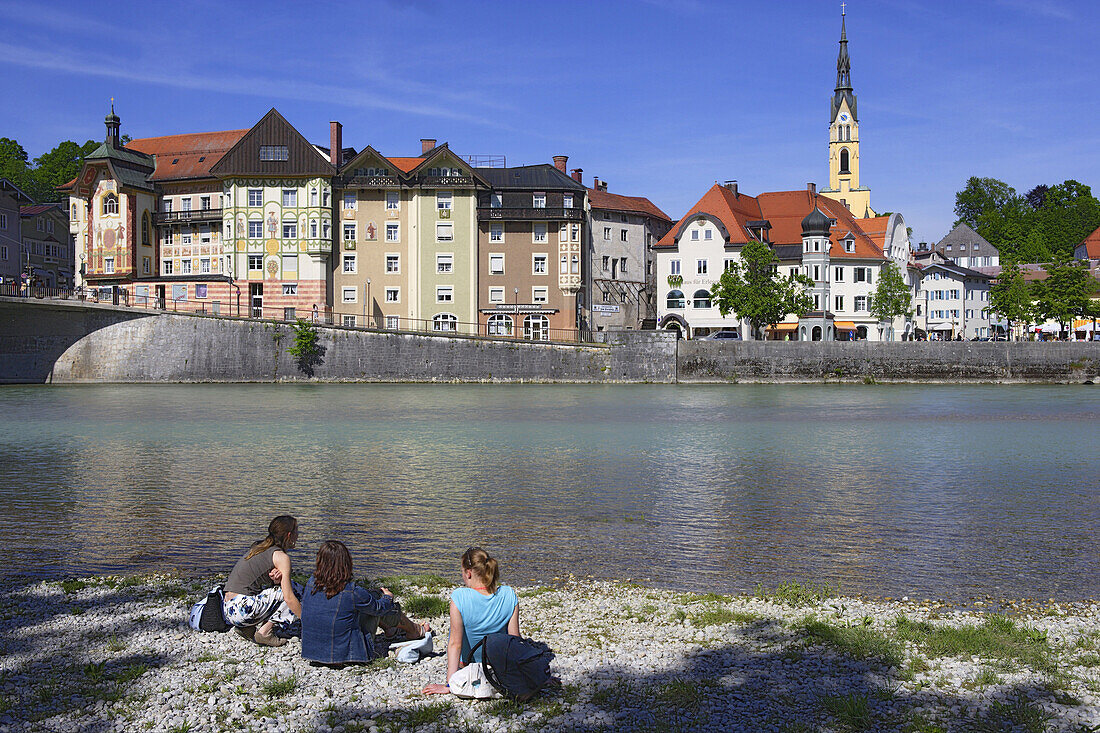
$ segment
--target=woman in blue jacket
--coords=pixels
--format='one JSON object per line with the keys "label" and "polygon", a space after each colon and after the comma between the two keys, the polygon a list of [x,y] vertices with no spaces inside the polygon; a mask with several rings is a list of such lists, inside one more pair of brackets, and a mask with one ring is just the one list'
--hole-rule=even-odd
{"label": "woman in blue jacket", "polygon": [[374,647],[374,633],[380,626],[387,635],[399,629],[405,631],[408,639],[419,639],[430,630],[427,624],[419,625],[406,618],[386,587],[379,590],[360,588],[352,582],[353,572],[351,556],[346,546],[340,541],[324,541],[318,551],[315,571],[306,586],[302,599],[302,652],[305,659],[328,665],[341,665],[347,663],[366,663],[379,656]]}

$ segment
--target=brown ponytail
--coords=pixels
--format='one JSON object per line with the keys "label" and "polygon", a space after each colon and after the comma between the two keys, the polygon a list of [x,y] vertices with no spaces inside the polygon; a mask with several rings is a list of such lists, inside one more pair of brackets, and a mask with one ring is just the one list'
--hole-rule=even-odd
{"label": "brown ponytail", "polygon": [[253,544],[245,559],[249,559],[265,551],[274,545],[285,552],[290,536],[297,530],[297,521],[294,517],[287,515],[281,515],[274,518],[269,524],[267,537]]}
{"label": "brown ponytail", "polygon": [[486,551],[479,547],[471,547],[463,554],[461,562],[464,569],[473,571],[491,595],[495,592],[498,586],[499,570],[497,561],[489,555]]}

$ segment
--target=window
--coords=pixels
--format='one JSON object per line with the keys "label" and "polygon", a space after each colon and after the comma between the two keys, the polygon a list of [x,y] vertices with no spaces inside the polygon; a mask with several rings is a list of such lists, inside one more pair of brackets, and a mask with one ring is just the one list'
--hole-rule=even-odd
{"label": "window", "polygon": [[282,192],[282,206],[287,207],[297,207],[297,189],[284,189]]}
{"label": "window", "polygon": [[[712,240],[712,237],[713,231],[709,228],[704,231],[704,239],[710,241],[708,240]],[[624,230],[624,235],[625,235],[625,231]],[[625,240],[625,236],[624,237],[624,242]]]}
{"label": "window", "polygon": [[560,225],[559,235],[558,242],[564,242],[568,241],[568,225],[564,223]]}
{"label": "window", "polygon": [[399,242],[399,224],[395,223],[386,223],[386,242]]}
{"label": "window", "polygon": [[453,254],[437,254],[436,258],[437,268],[437,273],[445,274],[453,271]]}
{"label": "window", "polygon": [[578,274],[580,262],[579,261],[579,255],[575,254],[571,256],[571,274]]}
{"label": "window", "polygon": [[627,301],[627,296],[626,292],[622,292],[621,294],[620,292],[620,303],[626,303]]}
{"label": "window", "polygon": [[36,229],[38,231],[44,231],[45,227],[45,221],[39,217],[35,219]]}
{"label": "window", "polygon": [[559,274],[568,274],[568,256],[562,253],[560,260],[559,270]]}
{"label": "window", "polygon": [[847,174],[851,172],[849,169],[849,158],[850,160],[849,151],[845,148],[841,150],[840,159],[840,169],[839,173],[843,174]]}
{"label": "window", "polygon": [[330,191],[326,188],[322,188],[322,207],[326,208],[329,206],[330,196]]}
{"label": "window", "polygon": [[284,272],[297,272],[298,268],[298,256],[295,254],[284,254],[282,257],[282,268]]}
{"label": "window", "polygon": [[104,272],[107,274],[111,274],[115,272],[115,261],[114,257],[105,257],[104,260]]}
{"label": "window", "polygon": [[395,330],[400,328],[400,316],[386,316],[385,321],[385,328]]}
{"label": "window", "polygon": [[548,288],[544,287],[532,287],[532,303],[546,303],[548,300]]}
{"label": "window", "polygon": [[544,223],[535,223],[533,226],[533,242],[539,243],[543,243],[547,242],[547,225]]}
{"label": "window", "polygon": [[207,195],[208,196],[200,196],[200,210],[207,211],[211,209],[211,197]]}
{"label": "window", "polygon": [[310,189],[310,206],[315,208],[318,204],[318,190],[315,186]]}
{"label": "window", "polygon": [[503,225],[500,223],[492,223],[490,226],[490,242],[503,242]]}
{"label": "window", "polygon": [[724,260],[724,271],[728,272],[732,270],[734,265],[736,264],[736,259],[728,258]]}
{"label": "window", "polygon": [[173,204],[172,200],[168,199],[164,199],[162,202],[162,212],[169,213],[173,211]]}
{"label": "window", "polygon": [[489,273],[495,275],[503,275],[505,270],[505,261],[504,254],[489,254]]}
{"label": "window", "polygon": [[491,287],[488,292],[488,299],[490,303],[504,303],[504,288],[500,287]]}
{"label": "window", "polygon": [[293,239],[297,238],[297,223],[293,221],[283,221],[282,233],[283,239]]}
{"label": "window", "polygon": [[602,271],[606,273],[609,269],[610,263],[610,257],[606,255],[602,256]]}
{"label": "window", "polygon": [[356,239],[356,223],[343,223],[343,240],[346,242],[354,242]]}
{"label": "window", "polygon": [[857,312],[863,312],[867,310],[867,296],[855,296],[854,301],[854,310]]}
{"label": "window", "polygon": [[[7,215],[3,213],[0,213],[0,228],[7,229],[8,225],[7,220]],[[73,217],[71,217],[75,219],[75,203],[73,206]]]}
{"label": "window", "polygon": [[620,267],[619,265],[620,274],[625,274],[627,271],[627,259],[628,258],[624,257],[620,259]]}
{"label": "window", "polygon": [[195,284],[195,297],[198,299],[204,299],[208,297],[208,284]]}
{"label": "window", "polygon": [[572,194],[563,194],[563,208],[569,209],[573,208],[574,204],[574,198]]}
{"label": "window", "polygon": [[571,225],[571,241],[575,242],[579,241],[579,233],[580,225],[575,223]]}
{"label": "window", "polygon": [[492,192],[490,199],[490,208],[502,208],[502,194],[499,192]]}
{"label": "window", "polygon": [[343,208],[347,210],[351,210],[356,208],[356,196],[355,192],[345,192],[343,195]]}
{"label": "window", "polygon": [[248,237],[252,239],[259,239],[263,238],[263,222],[260,220],[250,220],[248,223]]}
{"label": "window", "polygon": [[395,211],[399,209],[399,192],[386,192],[386,201],[385,208],[389,211]]}
{"label": "window", "polygon": [[843,303],[844,297],[839,295],[834,297],[834,311],[843,311],[844,307]]}
{"label": "window", "polygon": [[438,242],[448,242],[453,240],[453,225],[449,223],[436,223],[436,237]]}
{"label": "window", "polygon": [[395,287],[389,287],[385,289],[384,300],[388,303],[398,303],[400,300],[400,289]]}
{"label": "window", "polygon": [[[622,229],[621,231],[620,229],[620,241],[623,242],[627,242],[628,240],[628,236],[627,231],[626,229]],[[708,232],[709,234],[709,229]]]}
{"label": "window", "polygon": [[[151,257],[143,257],[143,274],[150,274],[151,270]],[[5,246],[3,255],[3,259],[7,259],[6,252],[6,248]]]}
{"label": "window", "polygon": [[604,235],[603,237],[605,241],[610,241],[611,239],[611,228],[609,227],[604,227]]}
{"label": "window", "polygon": [[820,281],[820,265],[813,265],[813,279],[816,281]]}
{"label": "window", "polygon": [[357,297],[358,287],[342,287],[342,302],[347,303],[353,303],[357,302]]}
{"label": "window", "polygon": [[547,255],[543,254],[534,254],[532,261],[532,274],[540,274],[544,275],[547,274]]}
{"label": "window", "polygon": [[532,204],[534,208],[546,208],[546,194],[542,192],[537,192],[533,194],[532,200]]}
{"label": "window", "polygon": [[103,198],[102,205],[102,213],[105,215],[117,215],[119,210],[118,207],[118,198],[113,194],[108,194]]}
{"label": "window", "polygon": [[870,280],[867,276],[869,273],[866,268],[861,267],[853,268],[854,274],[854,282],[870,282]]}
{"label": "window", "polygon": [[343,260],[342,271],[345,273],[355,273],[357,270],[356,255],[352,254],[343,254]]}
{"label": "window", "polygon": [[162,261],[163,269],[163,273],[166,275],[172,275],[174,270],[173,269],[173,260],[167,259]]}
{"label": "window", "polygon": [[602,302],[609,303],[613,301],[612,295],[609,291],[602,291]]}
{"label": "window", "polygon": [[[437,212],[440,212],[442,218],[448,218],[450,212],[452,208],[453,198],[452,192],[448,191],[437,191],[436,196]],[[447,212],[447,215],[442,215],[442,212]]]}
{"label": "window", "polygon": [[453,302],[454,290],[452,286],[438,286],[436,289],[436,303],[446,303]]}
{"label": "window", "polygon": [[681,275],[681,260],[675,259],[670,261],[670,275]]}
{"label": "window", "polygon": [[844,282],[844,267],[834,267],[834,282]]}
{"label": "window", "polygon": [[192,244],[192,234],[189,226],[186,226],[181,229],[181,243],[187,245]]}
{"label": "window", "polygon": [[444,313],[433,316],[433,331],[448,332],[457,332],[457,318],[454,314]]}
{"label": "window", "polygon": [[211,271],[211,262],[209,258],[200,258],[200,274],[209,274]]}
{"label": "window", "polygon": [[698,259],[697,262],[697,274],[704,275],[702,274],[707,274],[707,259]]}
{"label": "window", "polygon": [[699,230],[694,228],[691,232],[691,240],[695,241],[699,240]]}
{"label": "window", "polygon": [[400,272],[400,256],[397,254],[386,254],[386,273],[395,274]]}
{"label": "window", "polygon": [[668,309],[681,309],[685,308],[685,297],[683,292],[677,289],[673,289],[667,294],[666,303]]}
{"label": "window", "polygon": [[548,340],[549,336],[549,322],[546,316],[540,315],[529,315],[524,318],[524,338],[530,340]]}
{"label": "window", "polygon": [[259,151],[259,161],[288,161],[288,148],[284,145],[261,145]]}
{"label": "window", "polygon": [[844,248],[845,252],[849,253],[853,253],[855,249],[854,244],[854,240],[846,239],[848,240],[844,240]]}
{"label": "window", "polygon": [[[263,193],[262,189],[248,189],[248,207],[261,207],[263,204]],[[170,201],[165,203],[170,206]],[[170,210],[170,208],[166,210]]]}
{"label": "window", "polygon": [[316,239],[318,234],[318,223],[316,219],[312,219],[310,222],[310,235],[309,235],[311,239]]}
{"label": "window", "polygon": [[192,274],[192,260],[185,258],[181,260],[181,274]]}
{"label": "window", "polygon": [[494,314],[489,317],[487,321],[487,335],[512,336],[513,323],[511,317],[503,314]]}
{"label": "window", "polygon": [[356,316],[352,315],[344,314],[342,317],[342,325],[345,327],[356,327]]}
{"label": "window", "polygon": [[697,309],[707,308],[711,308],[711,300],[710,291],[703,289],[698,289],[693,296],[693,307]]}
{"label": "window", "polygon": [[200,242],[208,245],[211,241],[211,233],[210,226],[206,224],[202,224],[199,228],[200,238]]}
{"label": "window", "polygon": [[284,283],[282,286],[282,294],[285,296],[297,296],[297,283]]}

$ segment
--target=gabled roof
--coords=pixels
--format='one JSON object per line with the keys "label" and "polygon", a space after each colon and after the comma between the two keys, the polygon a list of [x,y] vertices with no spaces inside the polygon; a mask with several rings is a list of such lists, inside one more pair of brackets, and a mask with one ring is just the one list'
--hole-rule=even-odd
{"label": "gabled roof", "polygon": [[588,196],[591,208],[596,209],[636,213],[670,222],[670,218],[647,198],[621,195],[595,189],[589,187]]}
{"label": "gabled roof", "polygon": [[696,204],[655,246],[659,247],[674,246],[682,230],[696,218],[701,215],[710,215],[719,220],[727,231],[730,244],[743,244],[748,242],[750,236],[746,227],[749,221],[763,219],[759,205],[756,199],[745,194],[736,194],[728,188],[715,183]]}
{"label": "gabled roof", "polygon": [[386,159],[393,163],[398,169],[404,173],[409,173],[419,166],[423,161],[423,159],[419,157],[390,157]]}
{"label": "gabled roof", "polygon": [[981,245],[981,251],[992,252],[998,252],[997,248],[995,247],[965,223],[960,223],[953,228],[946,236],[937,243],[936,248],[941,250],[945,249],[947,245],[954,245],[953,252],[961,251],[958,246],[977,244]]}
{"label": "gabled roof", "polygon": [[[485,178],[480,175],[477,169],[470,166],[468,162],[460,159],[449,149],[448,143],[442,143],[425,152],[419,159],[419,164],[406,171],[407,175],[411,176],[417,173],[422,169],[428,169],[431,164],[448,155],[456,159],[462,167],[469,169],[472,177],[480,184],[484,186],[489,185]],[[402,158],[397,160],[405,161],[406,159]]]}
{"label": "gabled roof", "polygon": [[[212,175],[221,177],[240,176],[332,176],[337,172],[329,160],[276,110],[272,108],[266,115],[243,135],[209,170]],[[282,145],[287,147],[288,158],[284,161],[261,161],[259,154],[261,146]]]}
{"label": "gabled roof", "polygon": [[8,191],[14,194],[17,201],[21,198],[30,203],[34,203],[33,199],[7,178],[0,177],[0,191]]}
{"label": "gabled roof", "polygon": [[542,190],[542,189],[586,191],[585,187],[549,163],[503,168],[475,168],[476,174],[485,181],[487,186],[498,189]]}
{"label": "gabled roof", "polygon": [[36,204],[21,206],[20,209],[20,217],[28,217],[35,216],[48,211],[51,209],[57,209],[60,213],[60,205],[55,203],[49,203],[45,204]]}
{"label": "gabled roof", "polygon": [[973,278],[989,280],[992,276],[980,271],[960,266],[951,261],[942,263],[935,262],[926,264],[921,268],[923,272],[927,272],[937,269],[943,270],[961,277]]}
{"label": "gabled roof", "polygon": [[1083,246],[1085,250],[1084,257],[1091,260],[1100,259],[1100,227],[1099,227],[1091,233],[1075,248],[1075,252]]}
{"label": "gabled roof", "polygon": [[103,142],[93,151],[85,157],[85,161],[98,160],[111,160],[141,169],[151,169],[155,166],[152,157],[139,151],[125,148],[116,148],[111,143]]}
{"label": "gabled roof", "polygon": [[373,157],[390,166],[395,167],[395,175],[399,171],[403,171],[394,160],[386,157],[369,145],[346,161],[344,165],[340,168],[340,173],[345,174],[357,167],[362,167],[362,163],[369,158]]}
{"label": "gabled roof", "polygon": [[156,157],[156,167],[150,178],[153,182],[211,177],[210,168],[249,131],[244,129],[225,131],[172,135],[131,140],[124,148]]}

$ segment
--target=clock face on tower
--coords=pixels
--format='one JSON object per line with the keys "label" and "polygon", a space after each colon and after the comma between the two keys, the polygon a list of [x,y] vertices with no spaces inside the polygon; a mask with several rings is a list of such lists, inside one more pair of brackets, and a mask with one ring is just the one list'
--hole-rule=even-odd
{"label": "clock face on tower", "polygon": [[846,114],[842,114],[840,117],[841,121],[847,121],[848,119],[848,115]]}

